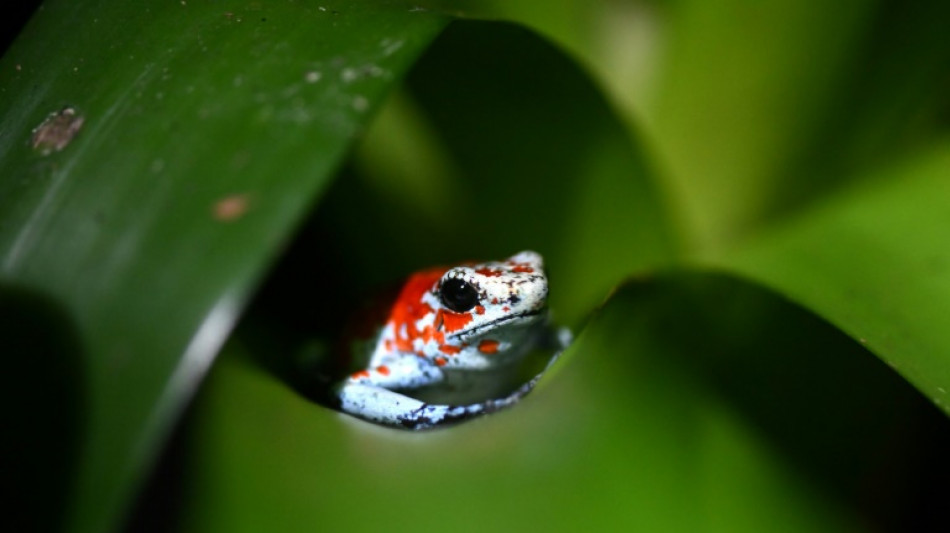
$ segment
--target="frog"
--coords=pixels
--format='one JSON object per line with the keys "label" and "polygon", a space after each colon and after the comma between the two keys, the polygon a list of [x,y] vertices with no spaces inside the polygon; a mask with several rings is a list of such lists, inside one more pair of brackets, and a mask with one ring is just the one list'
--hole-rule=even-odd
{"label": "frog", "polygon": [[[424,269],[408,277],[377,334],[363,348],[364,365],[341,380],[332,388],[337,407],[343,412],[376,424],[412,430],[422,430],[449,425],[502,410],[515,404],[529,393],[571,340],[570,330],[552,326],[547,303],[549,288],[542,255],[529,250],[517,253],[503,260]],[[511,390],[513,377],[527,355],[538,350],[553,352],[544,370]]]}

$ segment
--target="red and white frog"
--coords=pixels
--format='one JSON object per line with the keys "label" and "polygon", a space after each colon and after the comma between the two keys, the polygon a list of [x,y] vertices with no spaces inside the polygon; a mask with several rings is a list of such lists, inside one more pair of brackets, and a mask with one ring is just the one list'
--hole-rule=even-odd
{"label": "red and white frog", "polygon": [[[430,269],[413,274],[406,282],[377,338],[368,345],[368,364],[339,383],[333,391],[341,410],[357,417],[386,425],[415,429],[429,428],[493,412],[515,403],[532,389],[541,375],[536,376],[511,392],[511,380],[525,355],[537,349],[562,349],[571,339],[567,329],[555,331],[549,326],[547,308],[548,282],[543,269],[543,258],[535,252],[523,251],[503,261]],[[403,394],[411,391],[439,399],[434,404]],[[450,403],[444,398],[463,398]]]}

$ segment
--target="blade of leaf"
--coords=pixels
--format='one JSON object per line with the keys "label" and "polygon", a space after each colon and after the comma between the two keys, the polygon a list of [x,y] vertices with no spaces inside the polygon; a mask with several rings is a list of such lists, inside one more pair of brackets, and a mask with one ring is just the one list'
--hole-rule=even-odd
{"label": "blade of leaf", "polygon": [[[309,531],[314,528],[362,531],[520,530],[575,531],[579,528],[666,531],[851,530],[856,524],[829,491],[803,474],[742,410],[730,405],[696,368],[696,345],[728,350],[728,334],[693,320],[709,311],[708,324],[716,324],[721,302],[709,298],[703,306],[680,307],[684,300],[649,285],[617,293],[590,323],[572,349],[566,367],[543,389],[510,410],[450,429],[415,434],[377,427],[307,402],[248,361],[240,345],[231,345],[199,400],[189,435],[181,521],[186,531]],[[831,438],[838,421],[831,419],[822,450],[830,458],[846,451]],[[760,358],[759,346],[748,347],[739,357]],[[772,397],[790,406],[802,405]]]}
{"label": "blade of leaf", "polygon": [[827,3],[787,0],[765,4],[748,4],[741,2],[711,3],[699,1],[676,2],[670,6],[666,23],[669,28],[662,78],[655,90],[657,101],[648,110],[658,145],[670,168],[670,186],[683,206],[695,247],[701,252],[715,251],[755,224],[768,204],[779,173],[811,134],[811,122],[822,118],[827,111],[827,93],[849,71],[844,67],[874,8],[874,2]]}
{"label": "blade of leaf", "polygon": [[[164,436],[225,338],[257,278],[329,178],[353,138],[385,92],[444,24],[443,18],[395,3],[324,2],[319,5],[173,2],[149,7],[120,2],[50,2],[44,5],[0,62],[2,136],[0,145],[0,284],[52,301],[79,334],[79,362],[78,388],[83,404],[80,455],[66,520],[66,529],[106,531],[114,526]],[[66,105],[84,122],[75,134],[34,151],[30,147],[32,129]],[[6,346],[3,353],[17,353],[17,346]]]}
{"label": "blade of leaf", "polygon": [[856,49],[850,54],[848,72],[828,91],[826,109],[810,127],[810,133],[789,165],[781,171],[771,198],[769,218],[773,220],[807,203],[849,186],[897,158],[906,157],[947,134],[947,95],[950,89],[950,50],[942,22],[950,17],[950,4],[939,0],[927,0],[910,5],[895,1],[882,2],[876,7]]}
{"label": "blade of leaf", "polygon": [[881,357],[944,411],[950,414],[950,242],[947,230],[950,226],[950,144],[943,143],[930,151],[880,172],[874,181],[806,211],[785,224],[759,234],[754,239],[716,261],[718,265],[743,274],[777,290],[831,321]]}
{"label": "blade of leaf", "polygon": [[950,86],[950,51],[942,23],[950,14],[950,4],[941,0],[927,0],[910,4],[894,1],[828,3],[785,0],[771,3],[626,0],[571,0],[539,10],[534,0],[426,0],[426,4],[453,8],[475,18],[503,18],[515,20],[543,34],[580,60],[622,112],[634,131],[642,127],[655,144],[668,171],[658,176],[693,254],[714,253],[763,225],[853,182],[868,171],[943,134],[946,129],[946,95]]}

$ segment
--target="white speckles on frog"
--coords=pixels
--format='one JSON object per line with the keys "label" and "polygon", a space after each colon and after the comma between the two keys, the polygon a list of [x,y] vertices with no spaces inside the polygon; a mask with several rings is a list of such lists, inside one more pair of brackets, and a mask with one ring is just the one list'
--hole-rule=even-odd
{"label": "white speckles on frog", "polygon": [[[571,338],[568,331],[554,332],[548,324],[546,307],[548,284],[540,255],[526,250],[504,261],[461,265],[450,268],[436,268],[416,273],[408,279],[370,351],[366,367],[339,383],[334,390],[342,410],[357,417],[383,424],[414,429],[428,428],[492,412],[514,404],[532,389],[539,375],[505,397],[493,398],[493,386],[508,376],[527,353],[542,346],[565,347]],[[443,405],[429,404],[394,391],[431,390],[440,386],[469,388],[482,393],[478,401],[464,405]]]}

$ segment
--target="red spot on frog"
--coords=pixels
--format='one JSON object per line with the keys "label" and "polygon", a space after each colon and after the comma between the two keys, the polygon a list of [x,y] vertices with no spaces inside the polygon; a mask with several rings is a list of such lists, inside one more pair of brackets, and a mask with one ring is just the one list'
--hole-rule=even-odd
{"label": "red spot on frog", "polygon": [[525,264],[517,264],[512,267],[512,272],[521,273],[533,273],[535,269]]}
{"label": "red spot on frog", "polygon": [[437,268],[414,274],[408,279],[390,312],[389,323],[393,326],[395,337],[395,346],[398,350],[408,352],[413,351],[413,340],[424,334],[417,329],[416,322],[429,313],[433,312],[432,308],[422,300],[423,295],[434,287],[446,270],[445,268]]}
{"label": "red spot on frog", "polygon": [[443,332],[439,331],[433,325],[429,325],[424,327],[421,333],[421,337],[424,342],[428,343],[434,340],[436,343],[441,344],[445,341],[445,337]]}
{"label": "red spot on frog", "polygon": [[376,367],[376,371],[380,374],[386,376],[390,375],[390,370],[387,366],[383,365]]}
{"label": "red spot on frog", "polygon": [[447,310],[440,310],[435,321],[438,327],[439,325],[443,326],[446,332],[451,333],[459,330],[463,328],[472,321],[472,316],[468,313],[458,313]]}
{"label": "red spot on frog", "polygon": [[439,346],[439,350],[444,353],[451,355],[457,354],[461,351],[461,347],[452,345],[443,344]]}
{"label": "red spot on frog", "polygon": [[447,360],[443,357],[437,357],[435,360],[435,364],[440,367],[444,366],[447,364]]}
{"label": "red spot on frog", "polygon": [[485,308],[484,307],[479,305],[475,307],[475,312],[479,315],[480,315],[484,314],[485,310]]}
{"label": "red spot on frog", "polygon": [[493,305],[497,305],[499,303],[497,298],[493,298],[491,302]]}
{"label": "red spot on frog", "polygon": [[369,378],[370,376],[369,372],[366,370],[362,370],[352,374],[351,377],[353,379]]}
{"label": "red spot on frog", "polygon": [[503,312],[510,312],[510,310],[511,310],[509,306],[504,306],[502,309]]}
{"label": "red spot on frog", "polygon": [[499,341],[488,339],[484,339],[479,344],[478,349],[481,353],[488,354],[493,354],[497,353],[499,346]]}
{"label": "red spot on frog", "polygon": [[497,277],[502,275],[503,273],[502,271],[493,269],[486,267],[485,267],[475,270],[476,273],[487,277]]}

